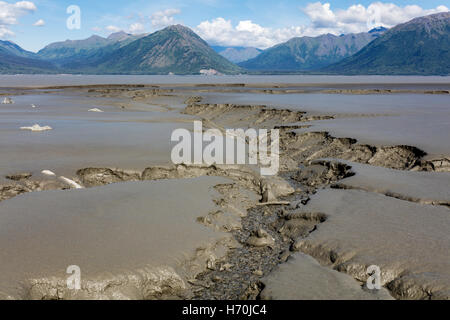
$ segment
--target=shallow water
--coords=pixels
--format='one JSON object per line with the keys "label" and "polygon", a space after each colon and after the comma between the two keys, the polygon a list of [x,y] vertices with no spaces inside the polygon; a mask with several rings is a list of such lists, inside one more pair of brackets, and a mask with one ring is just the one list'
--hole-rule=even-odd
{"label": "shallow water", "polygon": [[160,76],[120,75],[14,75],[0,75],[0,87],[6,88],[19,87],[36,87],[49,86],[72,85],[107,84],[184,84],[207,83],[244,83],[248,84],[265,83],[304,83],[308,84],[335,83],[351,83],[355,84],[366,83],[450,83],[450,77],[426,76],[338,76],[292,75],[280,75],[254,76],[248,75],[226,76]]}
{"label": "shallow water", "polygon": [[[142,169],[151,164],[166,164],[170,162],[170,156],[173,145],[170,139],[172,131],[179,128],[192,128],[191,124],[179,121],[192,119],[175,111],[170,112],[154,106],[137,103],[124,110],[115,105],[116,101],[91,98],[87,99],[76,95],[51,95],[39,94],[13,97],[15,104],[9,105],[0,105],[0,175],[23,171],[35,173],[45,170],[51,170],[58,174],[72,174],[78,169],[91,166],[105,166]],[[31,126],[35,124],[52,127],[53,130],[42,132],[32,132],[20,130],[22,126]],[[100,108],[104,113],[87,112],[92,108]],[[38,108],[31,108],[31,104],[35,104]]]}

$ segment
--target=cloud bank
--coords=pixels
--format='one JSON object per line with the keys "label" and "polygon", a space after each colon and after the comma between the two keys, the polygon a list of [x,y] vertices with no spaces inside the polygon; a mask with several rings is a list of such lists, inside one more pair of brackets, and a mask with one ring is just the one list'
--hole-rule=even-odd
{"label": "cloud bank", "polygon": [[450,11],[446,6],[439,6],[433,9],[426,10],[417,5],[409,5],[402,7],[396,5],[392,3],[375,2],[366,7],[360,4],[353,5],[345,10],[340,9],[333,11],[329,3],[316,2],[308,4],[304,10],[311,21],[310,29],[317,33],[323,33],[327,32],[334,33],[354,33],[367,31],[371,28],[381,26],[389,28],[408,21],[417,17],[436,13]]}
{"label": "cloud bank", "polygon": [[168,10],[159,11],[152,14],[150,18],[151,20],[152,26],[155,28],[162,28],[171,25],[175,24],[175,20],[174,16],[179,14],[182,12],[178,9],[166,9]]}
{"label": "cloud bank", "polygon": [[14,32],[9,28],[13,25],[18,24],[19,17],[24,15],[28,13],[36,11],[37,9],[36,5],[32,2],[28,1],[21,1],[14,3],[9,3],[4,1],[0,1],[0,38],[4,38],[14,36]]}
{"label": "cloud bank", "polygon": [[[103,28],[99,27],[92,28],[95,32],[100,32],[104,30],[111,33],[122,31],[133,34],[140,34],[145,33],[148,27],[150,26],[154,29],[161,29],[168,26],[172,25],[176,23],[175,16],[181,13],[181,10],[173,8],[155,12],[148,17],[143,17],[145,16],[139,14],[136,22],[130,24],[128,27],[120,27],[116,25],[109,25]],[[134,19],[136,15],[132,15],[125,18],[124,20]]]}
{"label": "cloud bank", "polygon": [[252,46],[260,48],[267,48],[295,37],[306,36],[315,36],[326,33],[336,34],[366,32],[375,27],[382,26],[389,28],[417,17],[450,10],[444,5],[431,9],[424,9],[417,5],[398,6],[392,3],[375,2],[367,6],[356,4],[344,9],[333,10],[330,3],[315,2],[307,4],[302,10],[310,20],[310,24],[280,28],[267,28],[255,23],[250,20],[240,21],[234,26],[231,21],[221,17],[201,22],[194,30],[206,40],[214,44],[229,46]]}
{"label": "cloud bank", "polygon": [[42,19],[40,19],[34,23],[33,26],[40,27],[45,26],[45,21]]}

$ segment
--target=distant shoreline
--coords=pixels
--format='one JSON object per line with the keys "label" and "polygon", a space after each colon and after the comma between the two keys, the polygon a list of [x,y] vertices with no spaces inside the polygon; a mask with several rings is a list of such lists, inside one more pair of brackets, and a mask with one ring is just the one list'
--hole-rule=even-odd
{"label": "distant shoreline", "polygon": [[185,75],[181,76],[177,75],[95,75],[41,74],[17,74],[15,75],[0,75],[0,88],[5,89],[12,88],[31,89],[55,87],[102,85],[122,85],[187,86],[194,82],[208,86],[227,85],[239,85],[249,87],[272,88],[276,83],[276,88],[287,87],[296,87],[301,88],[308,87],[348,87],[375,86],[382,85],[386,87],[391,86],[428,86],[437,85],[441,87],[435,89],[445,90],[450,89],[450,76],[381,76],[371,75],[367,76],[309,75],[231,75],[215,76]]}

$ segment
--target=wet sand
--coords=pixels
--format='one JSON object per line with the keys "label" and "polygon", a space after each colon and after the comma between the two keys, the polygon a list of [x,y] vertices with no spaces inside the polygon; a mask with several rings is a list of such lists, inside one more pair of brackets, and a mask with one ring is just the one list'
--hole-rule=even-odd
{"label": "wet sand", "polygon": [[[0,147],[5,150],[0,159],[0,219],[9,220],[0,231],[6,263],[1,265],[5,277],[0,280],[4,293],[19,298],[160,299],[173,297],[187,299],[255,299],[259,298],[320,299],[338,299],[340,293],[349,299],[383,298],[412,299],[449,299],[448,253],[450,249],[448,195],[450,164],[450,147],[444,133],[448,133],[448,84],[445,79],[430,80],[425,84],[408,80],[386,85],[379,79],[371,84],[308,83],[304,84],[258,82],[248,85],[232,84],[192,84],[133,86],[111,86],[105,85],[39,89],[6,89],[2,94],[11,94],[16,104],[0,106]],[[170,134],[174,128],[192,128],[193,119],[203,120],[204,128],[280,128],[280,173],[274,177],[262,177],[255,168],[244,166],[175,166],[170,163]],[[87,272],[86,290],[76,293],[65,290],[64,265],[76,258]],[[389,294],[374,295],[361,287],[369,275],[365,271],[372,263],[382,268],[382,284]],[[37,123],[51,126],[54,130],[33,133],[19,130]],[[73,241],[83,224],[88,226],[85,237]],[[53,170],[57,176],[44,176],[41,170]],[[16,266],[14,261],[22,261],[29,269]],[[375,130],[366,132],[371,120]],[[218,238],[227,240],[215,248]],[[117,281],[121,284],[115,287],[105,285]],[[95,107],[105,112],[88,112]],[[62,175],[74,182],[69,185]],[[78,185],[86,190],[72,190]]]}

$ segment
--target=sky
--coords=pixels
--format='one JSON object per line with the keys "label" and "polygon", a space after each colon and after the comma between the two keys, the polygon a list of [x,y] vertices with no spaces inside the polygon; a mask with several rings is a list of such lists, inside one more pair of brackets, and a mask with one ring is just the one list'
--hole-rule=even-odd
{"label": "sky", "polygon": [[[87,38],[94,34],[105,36],[121,30],[136,34],[154,32],[172,24],[182,24],[191,28],[212,45],[235,46],[250,46],[264,49],[298,36],[315,36],[326,33],[336,34],[366,32],[377,26],[391,27],[419,16],[450,10],[450,0],[429,0],[425,1],[407,0],[376,1],[364,0],[330,0],[326,1],[304,0],[169,0],[162,1],[146,0],[120,0],[114,1],[92,0],[60,0],[4,1],[0,0],[0,39],[13,41],[25,49],[36,52],[51,43],[68,39],[74,40]],[[72,5],[79,9],[79,16],[76,10],[68,10]]]}

